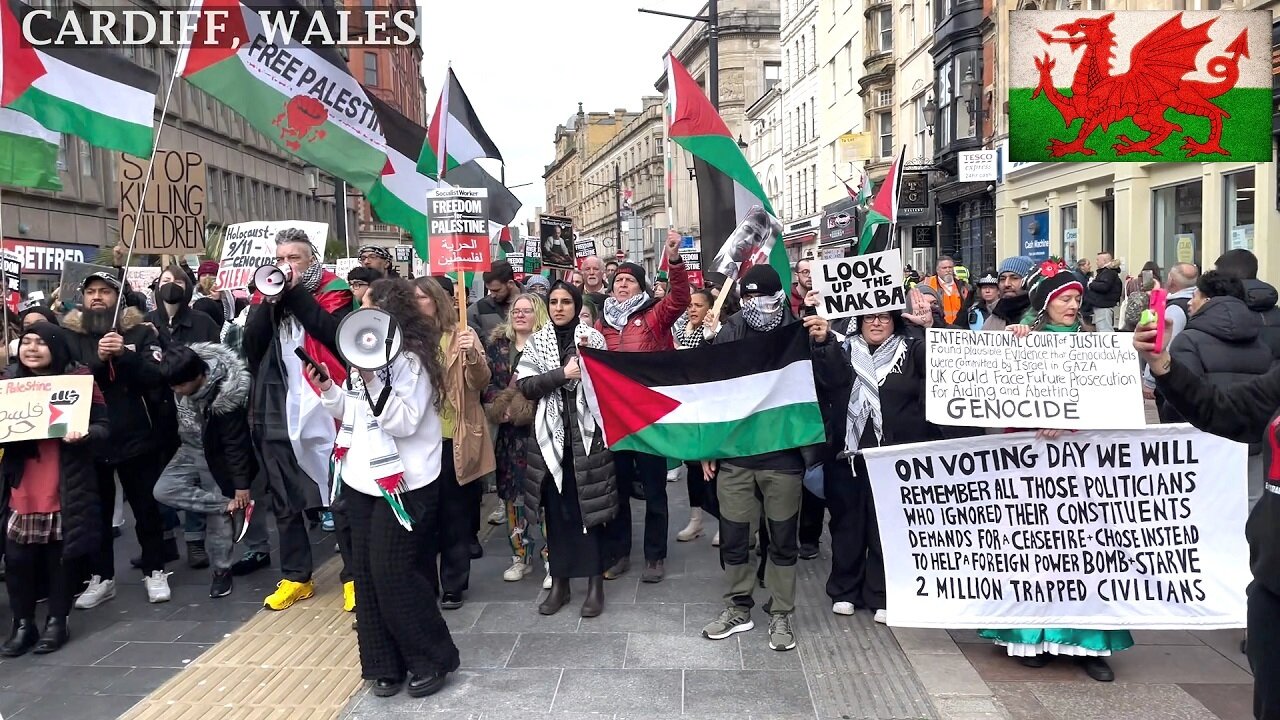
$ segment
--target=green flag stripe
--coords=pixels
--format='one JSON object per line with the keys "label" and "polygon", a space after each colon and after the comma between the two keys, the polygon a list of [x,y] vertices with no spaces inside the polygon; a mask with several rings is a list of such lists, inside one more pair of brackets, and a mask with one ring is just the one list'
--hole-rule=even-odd
{"label": "green flag stripe", "polygon": [[658,422],[623,438],[612,446],[611,450],[630,450],[684,460],[709,460],[730,457],[742,457],[797,448],[824,442],[825,436],[820,410],[816,403],[798,403],[767,409],[738,420],[694,424]]}
{"label": "green flag stripe", "polygon": [[30,116],[46,127],[78,136],[95,146],[123,152],[140,157],[147,157],[151,154],[153,145],[152,127],[130,122],[108,116],[31,87],[6,107]]}
{"label": "green flag stripe", "polygon": [[736,182],[758,199],[762,207],[771,214],[776,215],[759,181],[735,140],[729,137],[717,135],[672,137],[679,145],[708,163]]}

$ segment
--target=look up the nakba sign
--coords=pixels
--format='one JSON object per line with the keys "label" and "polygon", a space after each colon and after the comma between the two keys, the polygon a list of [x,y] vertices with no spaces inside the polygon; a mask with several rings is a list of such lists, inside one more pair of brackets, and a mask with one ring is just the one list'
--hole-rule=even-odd
{"label": "look up the nakba sign", "polygon": [[0,444],[22,441],[65,437],[70,432],[86,433],[88,429],[94,378],[90,375],[56,375],[30,377],[0,381]]}
{"label": "look up the nakba sign", "polygon": [[1146,426],[1138,359],[1128,335],[1120,333],[1069,333],[1033,332],[1021,339],[1008,332],[974,332],[930,328],[927,335],[926,419],[937,425],[996,428],[1107,429],[1134,429]]}
{"label": "look up the nakba sign", "polygon": [[489,271],[491,264],[488,229],[488,200],[487,188],[437,188],[428,193],[429,245],[429,275],[440,275],[455,271],[478,272]]}
{"label": "look up the nakba sign", "polygon": [[820,293],[818,309],[820,317],[834,319],[905,309],[906,299],[900,250],[895,249],[883,252],[825,260],[815,263],[812,268],[812,287]]}
{"label": "look up the nakba sign", "polygon": [[1245,590],[1250,580],[1245,539],[1247,447],[1182,425],[1163,425],[1140,430],[1075,432],[1052,441],[1036,440],[1032,432],[872,449],[863,453],[873,490],[886,571],[888,622],[896,626],[947,628],[1072,627],[1090,629],[1213,629],[1245,626]]}
{"label": "look up the nakba sign", "polygon": [[121,154],[118,173],[120,237],[126,242],[135,237],[134,252],[140,254],[165,254],[180,255],[202,253],[205,247],[206,191],[206,168],[200,153],[188,151],[156,150],[150,181],[144,199],[143,190],[146,179],[148,160]]}

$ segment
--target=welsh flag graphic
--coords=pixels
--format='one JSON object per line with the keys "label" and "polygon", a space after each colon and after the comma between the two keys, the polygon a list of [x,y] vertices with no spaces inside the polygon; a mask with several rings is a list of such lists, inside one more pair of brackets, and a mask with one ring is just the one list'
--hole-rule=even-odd
{"label": "welsh flag graphic", "polygon": [[[346,63],[333,47],[308,47],[289,39],[288,23],[274,22],[295,11],[294,32],[302,37],[313,13],[285,0],[264,0],[247,3],[230,0],[193,0],[190,11],[198,14],[192,43],[179,55],[178,70],[189,82],[232,108],[256,129],[295,155],[367,193],[382,177],[387,163],[386,143],[377,111],[365,90],[348,72]],[[268,27],[259,12],[278,11]]]}
{"label": "welsh flag graphic", "polygon": [[27,17],[34,9],[18,0],[0,0],[0,44],[3,48],[0,105],[34,118],[45,131],[77,135],[92,145],[141,157],[151,156],[153,145],[153,115],[159,79],[157,75],[106,49],[94,53],[84,49],[33,45],[23,40],[22,29],[24,22],[30,25],[34,34],[40,37],[57,37],[59,26],[52,20],[38,15]]}
{"label": "welsh flag graphic", "polygon": [[[718,249],[742,221],[753,206],[759,206],[772,216],[776,214],[758,179],[725,123],[685,67],[670,52],[667,57],[669,138],[694,156],[698,188],[700,229],[704,251]],[[791,281],[790,263],[781,239],[776,237],[769,250],[769,262],[779,274],[784,288],[789,288]]]}
{"label": "welsh flag graphic", "polygon": [[1009,66],[1010,159],[1017,162],[1066,161],[1270,162],[1272,158],[1272,111],[1271,12],[1233,10],[1228,12],[1122,11],[1012,11]]}
{"label": "welsh flag graphic", "polygon": [[[892,243],[892,228],[897,216],[902,178],[902,171],[905,155],[905,145],[901,148],[898,156],[891,165],[888,173],[874,199],[867,209],[857,250],[858,255],[881,251],[888,248]],[[885,240],[877,245],[873,244],[877,229],[882,226],[888,226],[884,235]],[[863,188],[859,195],[861,199],[868,193],[870,184],[864,173],[863,178]]]}
{"label": "welsh flag graphic", "polygon": [[630,450],[683,460],[703,460],[754,455],[823,443],[824,430],[816,395],[807,333],[801,324],[795,323],[746,340],[684,351],[626,353],[581,349],[583,380],[591,410],[603,429],[606,444],[613,450]]}

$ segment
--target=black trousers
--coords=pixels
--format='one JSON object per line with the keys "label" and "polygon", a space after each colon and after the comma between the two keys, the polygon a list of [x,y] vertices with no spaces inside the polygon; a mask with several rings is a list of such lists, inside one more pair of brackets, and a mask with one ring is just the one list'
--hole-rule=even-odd
{"label": "black trousers", "polygon": [[632,546],[632,526],[630,502],[633,482],[641,483],[645,491],[644,556],[646,561],[658,561],[666,559],[669,520],[666,475],[666,459],[658,456],[628,451],[614,452],[614,460],[620,504],[617,516],[609,523],[615,546],[613,555],[620,559],[630,557]]}
{"label": "black trousers", "polygon": [[1247,655],[1255,678],[1254,687],[1254,712],[1256,720],[1280,720],[1280,673],[1280,626],[1275,621],[1280,615],[1280,597],[1255,581],[1249,586],[1247,602]]}
{"label": "black trousers", "polygon": [[439,558],[439,569],[438,580],[440,593],[460,594],[469,588],[470,559],[470,544],[476,537],[471,520],[472,515],[478,518],[478,500],[482,498],[483,485],[478,479],[462,487],[458,484],[453,463],[453,441],[445,438],[442,450],[441,475],[432,485],[438,485],[439,521],[433,524],[437,532],[435,545]]}
{"label": "black trousers", "polygon": [[351,567],[351,529],[346,507],[346,495],[348,491],[344,489],[328,508],[333,514],[335,529],[334,533],[343,563],[343,567],[340,572],[340,581],[344,583],[351,582],[354,578]]}
{"label": "black trousers", "polygon": [[413,531],[407,530],[399,523],[386,500],[348,489],[344,491],[352,542],[351,567],[357,590],[358,645],[364,679],[403,678],[407,672],[426,675],[455,671],[459,665],[459,654],[438,606],[430,568],[434,557],[434,530],[440,518],[439,491],[440,479],[426,487],[400,494],[400,500],[413,521]]}
{"label": "black trousers", "polygon": [[77,561],[65,561],[62,557],[64,543],[60,540],[42,544],[21,544],[9,541],[6,546],[6,581],[13,618],[34,620],[41,587],[48,587],[48,617],[67,617],[71,609],[75,590],[79,587],[81,563]]}
{"label": "black trousers", "polygon": [[856,460],[858,473],[856,477],[848,461],[836,460],[826,463],[824,468],[826,504],[831,513],[830,528],[831,536],[832,568],[825,590],[833,602],[850,602],[856,607],[877,610],[885,608],[885,581],[882,552],[873,498],[864,463],[859,455]]}
{"label": "black trousers", "polygon": [[[103,528],[112,528],[116,487],[115,478],[118,473],[121,488],[134,516],[136,537],[141,548],[141,570],[145,576],[164,569],[164,530],[160,506],[153,494],[156,483],[173,454],[171,450],[159,451],[128,459],[115,464],[95,463],[100,501],[99,511]],[[111,532],[104,532],[97,556],[91,562],[90,573],[99,575],[104,579],[115,579],[114,539]]]}
{"label": "black trousers", "polygon": [[820,542],[827,509],[825,501],[804,488],[802,492],[801,510],[799,520],[799,545],[812,545],[817,546]]}

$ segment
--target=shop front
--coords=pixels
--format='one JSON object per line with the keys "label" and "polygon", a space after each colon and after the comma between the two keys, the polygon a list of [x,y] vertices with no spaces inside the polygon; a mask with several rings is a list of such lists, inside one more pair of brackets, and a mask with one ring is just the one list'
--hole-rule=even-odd
{"label": "shop front", "polygon": [[790,260],[793,265],[800,259],[814,256],[819,243],[819,231],[820,215],[808,218],[784,225],[783,240]]}
{"label": "shop front", "polygon": [[829,259],[845,257],[853,252],[858,238],[858,231],[864,215],[864,210],[856,204],[852,198],[846,197],[824,206],[818,231],[818,246],[816,254],[817,259]]}
{"label": "shop front", "polygon": [[21,292],[24,299],[34,292],[39,291],[44,292],[46,299],[60,283],[63,267],[66,262],[91,263],[101,253],[101,248],[95,245],[43,242],[6,237],[2,240],[4,249],[16,252],[21,260]]}

